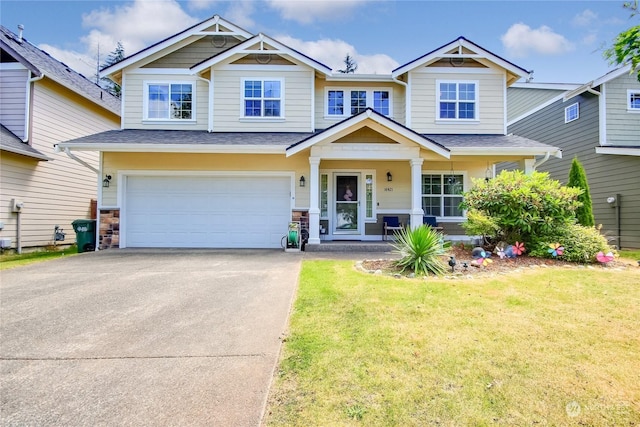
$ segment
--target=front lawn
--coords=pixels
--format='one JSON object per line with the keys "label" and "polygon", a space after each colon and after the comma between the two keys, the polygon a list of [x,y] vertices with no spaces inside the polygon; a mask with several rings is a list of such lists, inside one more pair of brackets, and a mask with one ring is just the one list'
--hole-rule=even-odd
{"label": "front lawn", "polygon": [[19,254],[11,253],[7,253],[0,255],[0,270],[3,270],[49,260],[71,255],[77,255],[77,247],[75,245],[62,249],[47,249]]}
{"label": "front lawn", "polygon": [[352,262],[305,261],[288,334],[268,404],[266,420],[267,426],[313,426],[346,425],[386,426],[465,425],[588,425],[593,426],[640,425],[640,269],[632,267],[622,270],[607,268],[548,268],[467,280],[399,279],[356,271]]}

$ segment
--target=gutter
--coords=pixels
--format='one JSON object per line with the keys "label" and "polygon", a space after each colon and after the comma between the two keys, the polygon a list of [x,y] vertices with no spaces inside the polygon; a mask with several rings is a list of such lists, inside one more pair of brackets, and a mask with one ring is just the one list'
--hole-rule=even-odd
{"label": "gutter", "polygon": [[[22,140],[25,144],[29,141],[30,127],[31,89],[31,83],[41,80],[45,77],[45,73],[41,73],[40,76],[29,78],[26,82],[26,91],[25,114],[25,123],[24,136]],[[29,73],[32,74],[31,70]]]}
{"label": "gutter", "polygon": [[[83,160],[71,153],[69,148],[65,146],[64,151],[67,155],[67,156],[81,164],[91,170],[98,175],[100,171]],[[62,151],[62,150],[57,143],[54,147],[56,153],[58,153]]]}

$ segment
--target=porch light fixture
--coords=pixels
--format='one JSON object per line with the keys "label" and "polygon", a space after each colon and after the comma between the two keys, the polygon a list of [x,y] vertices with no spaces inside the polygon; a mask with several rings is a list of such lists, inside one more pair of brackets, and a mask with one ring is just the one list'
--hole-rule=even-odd
{"label": "porch light fixture", "polygon": [[390,171],[389,170],[386,174],[387,178],[387,181],[390,182],[394,179],[393,178],[392,175]]}
{"label": "porch light fixture", "polygon": [[299,182],[299,186],[301,187],[305,187],[306,183],[306,180],[304,176],[301,176]]}
{"label": "porch light fixture", "polygon": [[102,182],[103,189],[104,188],[108,188],[110,185],[110,181],[112,178],[112,176],[107,174]]}

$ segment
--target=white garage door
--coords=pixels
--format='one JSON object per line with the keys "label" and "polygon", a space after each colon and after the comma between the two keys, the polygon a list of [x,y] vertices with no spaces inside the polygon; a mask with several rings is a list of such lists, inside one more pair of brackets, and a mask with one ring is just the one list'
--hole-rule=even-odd
{"label": "white garage door", "polygon": [[126,183],[124,235],[126,247],[177,247],[200,248],[279,248],[281,239],[285,234],[291,217],[290,202],[291,181],[289,177],[259,176],[200,176],[194,177],[158,176],[129,176]]}

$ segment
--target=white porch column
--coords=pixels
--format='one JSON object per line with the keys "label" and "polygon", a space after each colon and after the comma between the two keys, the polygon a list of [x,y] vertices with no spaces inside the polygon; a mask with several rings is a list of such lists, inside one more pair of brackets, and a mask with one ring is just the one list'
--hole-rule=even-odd
{"label": "white porch column", "polygon": [[410,160],[411,168],[411,203],[410,224],[411,228],[416,228],[423,224],[423,220],[424,212],[422,208],[422,191],[421,187],[422,183],[422,166],[424,159],[420,158]]}
{"label": "white porch column", "polygon": [[319,203],[319,192],[320,188],[319,169],[320,157],[309,157],[310,166],[309,189],[310,193],[309,214],[309,237],[308,244],[320,244],[319,229],[320,214]]}
{"label": "white porch column", "polygon": [[530,174],[534,171],[535,158],[533,159],[524,159],[519,162],[519,168],[523,170],[525,174],[529,175]]}

